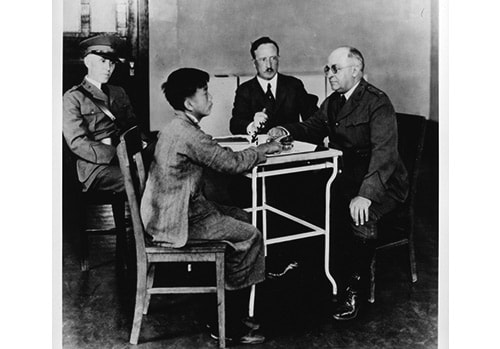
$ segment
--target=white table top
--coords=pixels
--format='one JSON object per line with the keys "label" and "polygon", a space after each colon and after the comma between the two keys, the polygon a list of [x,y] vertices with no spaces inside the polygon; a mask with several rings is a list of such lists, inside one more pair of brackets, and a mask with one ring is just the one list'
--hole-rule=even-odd
{"label": "white table top", "polygon": [[[281,164],[300,161],[323,159],[337,157],[342,155],[342,151],[334,149],[324,148],[326,149],[316,151],[317,145],[305,142],[298,141],[294,141],[293,146],[290,150],[286,150],[278,154],[271,154],[267,155],[267,161],[259,166]],[[255,144],[250,143],[250,136],[244,135],[235,135],[237,136],[218,137],[217,140],[221,146],[228,147],[235,151],[241,151],[250,147],[255,146]],[[258,144],[266,143],[268,135],[258,135]]]}

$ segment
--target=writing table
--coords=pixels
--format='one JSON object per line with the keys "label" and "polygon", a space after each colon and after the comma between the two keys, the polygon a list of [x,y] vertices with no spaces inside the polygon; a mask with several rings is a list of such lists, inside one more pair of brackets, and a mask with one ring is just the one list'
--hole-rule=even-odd
{"label": "writing table", "polygon": [[[267,256],[267,246],[280,243],[317,236],[324,236],[325,240],[324,257],[324,272],[332,287],[333,294],[337,294],[337,285],[329,270],[330,238],[330,210],[331,186],[338,172],[338,157],[343,154],[340,150],[324,148],[309,143],[294,141],[292,149],[284,151],[278,154],[267,155],[267,161],[258,165],[244,175],[251,179],[252,195],[252,207],[245,209],[252,213],[252,224],[257,226],[258,213],[262,213],[262,232]],[[331,174],[325,185],[325,215],[323,228],[270,205],[266,200],[266,177],[276,176],[293,173],[319,170],[323,169],[333,169]],[[295,222],[309,229],[307,232],[275,237],[268,237],[267,220],[268,211]],[[220,145],[229,147],[237,152],[254,145],[240,140],[247,136],[236,136],[235,138],[223,137],[217,139]],[[255,288],[253,285],[250,299],[249,310],[249,315],[253,316],[254,310]],[[267,135],[259,135],[258,144],[265,142]],[[260,197],[258,190],[258,180],[261,181]]]}

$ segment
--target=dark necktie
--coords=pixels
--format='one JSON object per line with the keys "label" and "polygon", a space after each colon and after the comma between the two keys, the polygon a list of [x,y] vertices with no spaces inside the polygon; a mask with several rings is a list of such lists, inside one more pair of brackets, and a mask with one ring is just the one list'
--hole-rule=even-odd
{"label": "dark necktie", "polygon": [[344,95],[342,94],[341,93],[339,100],[339,110],[338,108],[339,112],[345,104],[346,103],[346,99]]}
{"label": "dark necktie", "polygon": [[270,82],[269,84],[268,82],[267,87],[266,98],[270,103],[274,103],[275,101],[275,99],[272,93],[271,86]]}
{"label": "dark necktie", "polygon": [[271,86],[271,85],[269,82],[267,86],[267,91],[265,95],[266,101],[265,110],[266,108],[266,113],[270,116],[274,109],[275,99],[272,93]]}

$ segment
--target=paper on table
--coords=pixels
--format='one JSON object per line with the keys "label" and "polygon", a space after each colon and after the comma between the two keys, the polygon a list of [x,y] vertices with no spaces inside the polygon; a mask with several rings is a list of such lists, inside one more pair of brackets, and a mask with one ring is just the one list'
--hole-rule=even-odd
{"label": "paper on table", "polygon": [[[314,151],[318,147],[314,144],[298,141],[294,141],[292,149],[286,150],[281,152],[277,154],[267,154],[268,157],[280,156],[290,154],[294,154]],[[217,137],[216,141],[217,140],[221,146],[228,147],[235,151],[241,151],[255,145],[248,142],[247,144],[238,142],[231,141],[231,137],[249,137],[245,135],[235,135],[237,136],[223,137]],[[258,144],[262,144],[266,142],[268,137],[267,135],[258,135]],[[229,141],[225,141],[227,138]]]}

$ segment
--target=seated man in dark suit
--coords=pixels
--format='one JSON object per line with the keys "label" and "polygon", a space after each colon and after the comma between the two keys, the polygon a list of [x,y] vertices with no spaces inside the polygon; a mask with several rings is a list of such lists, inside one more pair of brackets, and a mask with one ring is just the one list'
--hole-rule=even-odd
{"label": "seated man in dark suit", "polygon": [[[350,276],[338,307],[332,316],[337,320],[347,320],[355,318],[368,288],[369,265],[375,250],[375,242],[377,238],[377,223],[380,218],[393,210],[406,199],[408,192],[408,179],[407,172],[398,152],[396,115],[391,102],[384,92],[364,80],[364,59],[360,51],[352,47],[339,47],[331,53],[324,71],[334,92],[323,102],[317,113],[304,122],[288,124],[271,129],[268,134],[272,138],[289,134],[295,139],[321,144],[323,139],[328,135],[331,148],[342,150],[342,171],[334,181],[333,208],[334,223],[339,220],[347,222],[348,226],[346,230],[351,242],[351,260],[347,263]],[[339,229],[334,229],[335,237],[342,233]],[[341,251],[347,247],[342,244]]]}
{"label": "seated man in dark suit", "polygon": [[274,126],[300,121],[299,114],[304,121],[317,110],[318,97],[307,93],[302,82],[296,78],[278,73],[279,61],[279,48],[276,42],[268,37],[261,37],[251,44],[250,51],[257,73],[254,78],[240,85],[236,92],[230,125],[230,131],[234,134],[248,134],[265,133]]}
{"label": "seated man in dark suit", "polygon": [[[99,35],[82,41],[80,45],[84,53],[84,62],[88,72],[84,79],[80,84],[69,89],[63,96],[63,134],[70,149],[78,157],[76,162],[78,178],[82,184],[84,190],[107,190],[117,192],[124,192],[124,183],[117,159],[115,147],[117,143],[121,132],[136,124],[136,118],[129,99],[125,91],[122,87],[107,84],[119,60],[117,52],[121,39],[112,35]],[[112,115],[107,114],[104,109],[108,110]],[[101,108],[98,104],[105,105]]]}

